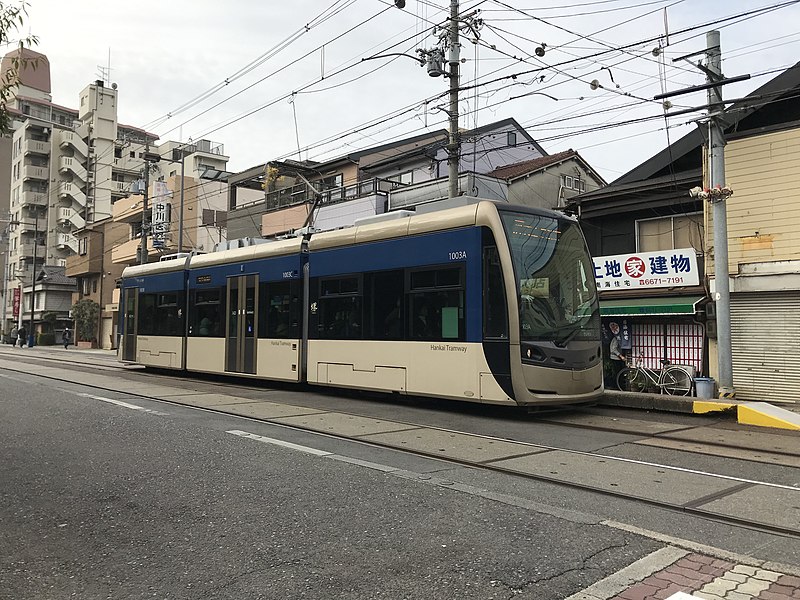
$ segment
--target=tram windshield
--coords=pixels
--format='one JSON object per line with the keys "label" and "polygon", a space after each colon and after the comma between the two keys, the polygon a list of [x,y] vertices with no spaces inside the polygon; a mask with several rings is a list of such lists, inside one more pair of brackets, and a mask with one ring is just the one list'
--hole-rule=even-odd
{"label": "tram windshield", "polygon": [[599,306],[593,266],[578,223],[543,215],[508,212],[502,212],[501,216],[507,235],[513,260],[518,292],[520,319],[520,338],[522,342],[551,341],[561,346],[572,340],[599,340],[600,332]]}

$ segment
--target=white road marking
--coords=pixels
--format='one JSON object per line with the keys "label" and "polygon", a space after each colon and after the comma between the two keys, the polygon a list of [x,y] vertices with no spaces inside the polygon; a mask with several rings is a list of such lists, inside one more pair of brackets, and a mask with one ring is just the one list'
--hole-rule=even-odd
{"label": "white road marking", "polygon": [[169,413],[166,413],[142,407],[122,401],[104,397],[85,393],[80,393],[79,396],[102,401],[108,403],[133,410],[137,410],[161,416],[165,416]]}
{"label": "white road marking", "polygon": [[239,430],[229,430],[226,433],[265,443],[271,444],[318,456],[328,456],[334,453],[313,448],[262,436]]}

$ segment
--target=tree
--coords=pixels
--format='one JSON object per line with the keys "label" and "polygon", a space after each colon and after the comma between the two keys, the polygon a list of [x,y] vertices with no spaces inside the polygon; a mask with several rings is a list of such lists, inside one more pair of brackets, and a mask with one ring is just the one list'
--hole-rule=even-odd
{"label": "tree", "polygon": [[[14,96],[14,89],[17,84],[20,71],[28,66],[36,68],[36,60],[23,57],[21,52],[23,48],[38,44],[38,39],[34,36],[29,35],[18,40],[19,53],[11,58],[10,68],[0,75],[0,134],[4,135],[11,132],[11,118],[7,110],[7,102]],[[29,4],[27,0],[23,0],[17,4],[11,5],[0,1],[0,44],[4,45],[12,43],[11,37],[23,26],[25,18],[28,14],[27,9]]]}
{"label": "tree", "polygon": [[83,299],[74,304],[71,309],[73,318],[76,322],[77,334],[76,341],[95,341],[96,337],[96,328],[100,312],[100,305],[89,299]]}
{"label": "tree", "polygon": [[55,331],[55,325],[58,319],[58,314],[55,312],[49,311],[42,314],[42,319],[45,326],[44,328],[47,332],[51,333]]}

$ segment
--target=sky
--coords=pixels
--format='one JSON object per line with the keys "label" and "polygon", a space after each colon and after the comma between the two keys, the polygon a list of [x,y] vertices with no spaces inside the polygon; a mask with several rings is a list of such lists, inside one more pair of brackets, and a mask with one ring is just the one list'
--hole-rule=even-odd
{"label": "sky", "polygon": [[[451,10],[447,0],[406,0],[403,10],[384,0],[297,0],[281,2],[187,0],[123,2],[119,0],[32,0],[22,33],[38,37],[36,50],[49,56],[53,102],[77,109],[80,90],[98,78],[118,84],[120,122],[156,133],[162,141],[207,139],[224,144],[231,172],[243,170],[270,160],[293,158],[323,160],[429,131],[447,128],[448,78],[430,76],[414,59],[417,49],[434,49]],[[748,81],[724,86],[724,98],[741,98],[800,60],[800,1],[728,0],[461,0],[460,14],[475,19],[461,37],[460,126],[468,129],[513,117],[551,154],[574,148],[609,183],[694,128],[702,111],[665,119],[662,101],[653,100],[654,95],[705,83],[705,75],[695,64],[703,55],[674,60],[705,49],[707,31],[720,30],[724,76],[752,75]],[[705,105],[706,92],[671,97],[672,111]]]}

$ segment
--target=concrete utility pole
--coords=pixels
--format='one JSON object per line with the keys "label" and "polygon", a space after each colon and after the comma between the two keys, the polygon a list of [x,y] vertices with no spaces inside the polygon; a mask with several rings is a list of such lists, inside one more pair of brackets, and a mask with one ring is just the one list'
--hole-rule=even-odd
{"label": "concrete utility pole", "polygon": [[459,118],[459,109],[458,102],[460,57],[459,34],[459,0],[451,0],[449,32],[449,53],[448,58],[449,66],[450,90],[449,97],[450,103],[449,114],[448,173],[448,198],[459,196],[459,188],[458,184],[460,151]]}
{"label": "concrete utility pole", "polygon": [[148,261],[147,232],[150,226],[147,219],[148,202],[149,174],[150,164],[147,159],[149,155],[149,141],[146,146],[143,163],[144,169],[144,180],[143,203],[141,233],[141,244],[140,249],[139,264],[146,264]]}
{"label": "concrete utility pole", "polygon": [[[724,398],[734,397],[731,336],[730,297],[726,200],[730,193],[710,194],[710,200],[713,207],[715,285],[715,294],[718,352],[719,397]],[[708,186],[712,189],[725,189],[725,166],[724,151],[725,143],[721,116],[724,110],[722,98],[721,86],[708,88],[709,120],[709,160]],[[707,83],[714,83],[722,81],[720,37],[719,31],[709,31],[707,35]]]}
{"label": "concrete utility pole", "polygon": [[[184,197],[185,175],[185,145],[181,144],[180,151],[181,176],[180,199],[179,228],[179,233],[178,252],[182,254],[183,250],[184,215]],[[197,244],[197,235],[195,235],[195,244]]]}

